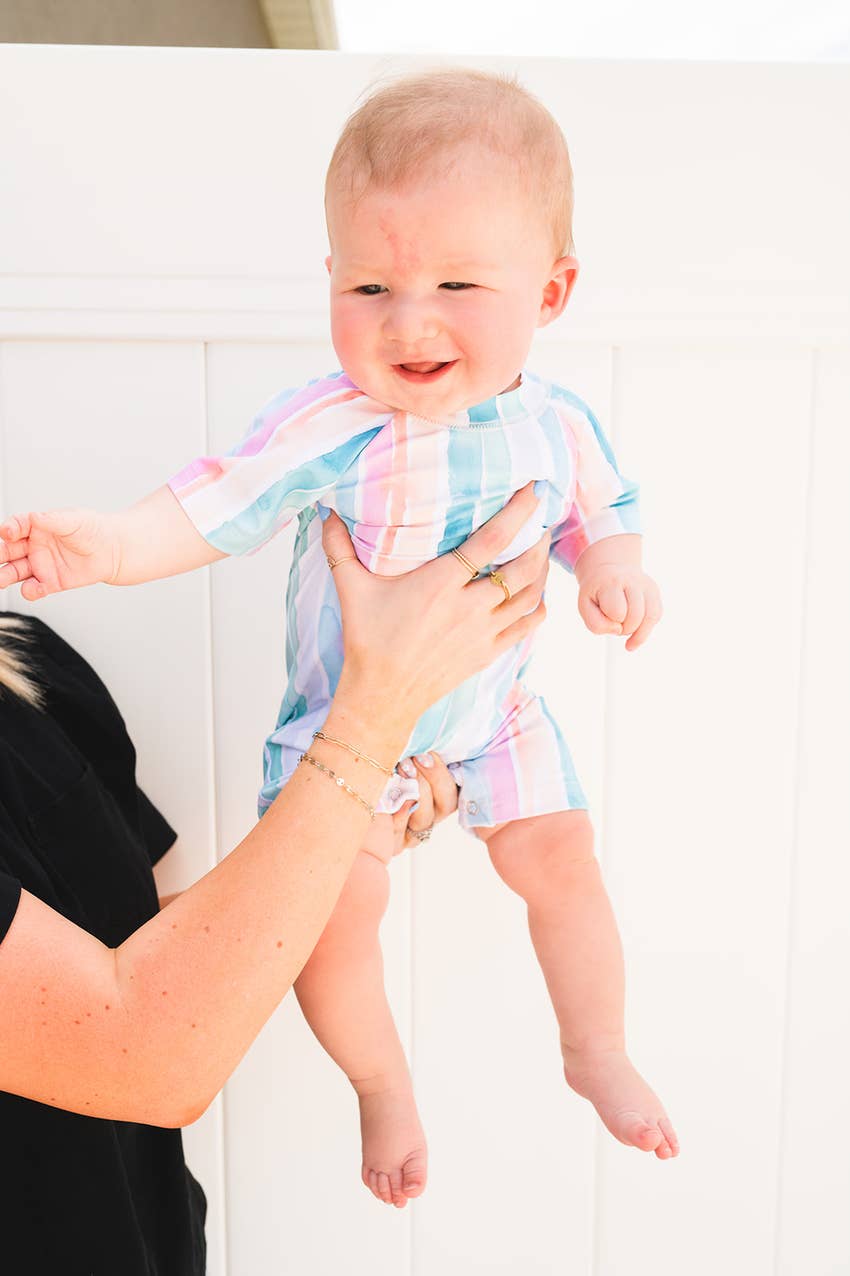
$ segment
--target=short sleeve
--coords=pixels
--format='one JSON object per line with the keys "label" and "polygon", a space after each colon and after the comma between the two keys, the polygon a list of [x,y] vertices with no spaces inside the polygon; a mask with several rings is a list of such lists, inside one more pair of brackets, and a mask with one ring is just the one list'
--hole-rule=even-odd
{"label": "short sleeve", "polygon": [[16,913],[20,898],[22,888],[20,882],[5,872],[0,871],[0,941],[1,943],[10,927]]}
{"label": "short sleeve", "polygon": [[222,457],[201,457],[190,463],[168,482],[171,490],[200,534],[215,548],[227,554],[253,554],[288,524],[293,517],[330,490],[394,413],[362,393],[343,372],[313,381],[300,389],[282,391],[263,408],[240,443]]}
{"label": "short sleeve", "polygon": [[152,865],[156,864],[172,846],[177,839],[177,834],[164,817],[148,798],[141,788],[137,788],[139,820],[139,829]]}
{"label": "short sleeve", "polygon": [[565,393],[558,407],[569,434],[576,475],[574,497],[564,520],[553,526],[550,555],[570,572],[574,572],[577,560],[587,547],[607,537],[641,532],[638,485],[619,472],[613,451],[593,413],[577,397]]}

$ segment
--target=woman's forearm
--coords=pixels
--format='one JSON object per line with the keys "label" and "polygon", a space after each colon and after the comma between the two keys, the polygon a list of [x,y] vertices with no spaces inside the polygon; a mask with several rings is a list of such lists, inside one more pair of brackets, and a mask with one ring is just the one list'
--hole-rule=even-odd
{"label": "woman's forearm", "polygon": [[[125,1068],[143,1083],[155,1074],[162,1089],[158,1101],[174,1118],[167,1123],[184,1124],[196,1119],[218,1092],[310,956],[333,909],[367,829],[370,815],[352,796],[311,765],[303,762],[262,820],[222,862],[126,940],[115,953]],[[386,766],[393,765],[405,745],[412,722],[401,722],[396,710],[362,694],[347,702],[338,700],[326,723],[327,732],[345,739]],[[317,740],[310,751],[374,805],[387,779],[382,772],[336,746]]]}

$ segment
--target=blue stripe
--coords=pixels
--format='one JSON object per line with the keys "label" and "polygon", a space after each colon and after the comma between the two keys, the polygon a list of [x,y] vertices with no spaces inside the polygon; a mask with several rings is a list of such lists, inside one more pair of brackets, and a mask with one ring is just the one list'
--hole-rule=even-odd
{"label": "blue stripe", "polygon": [[288,472],[239,515],[206,534],[205,539],[216,548],[228,554],[241,554],[257,548],[279,531],[290,515],[313,503],[319,495],[328,490],[337,482],[341,474],[352,465],[371,440],[383,427],[383,423],[348,440],[332,451]]}

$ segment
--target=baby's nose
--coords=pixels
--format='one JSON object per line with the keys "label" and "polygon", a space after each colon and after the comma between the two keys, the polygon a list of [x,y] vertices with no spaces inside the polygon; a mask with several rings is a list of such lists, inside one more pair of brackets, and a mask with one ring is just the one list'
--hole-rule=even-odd
{"label": "baby's nose", "polygon": [[440,330],[437,318],[431,310],[416,303],[408,302],[398,302],[385,314],[384,333],[389,340],[408,347],[414,347],[422,341],[432,339],[438,335]]}

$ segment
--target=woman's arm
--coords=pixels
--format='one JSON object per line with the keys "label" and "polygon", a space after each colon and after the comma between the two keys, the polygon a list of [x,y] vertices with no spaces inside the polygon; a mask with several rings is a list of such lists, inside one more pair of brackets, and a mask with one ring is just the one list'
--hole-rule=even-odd
{"label": "woman's arm", "polygon": [[[303,763],[257,826],[221,863],[112,951],[25,891],[0,953],[0,1088],[83,1114],[168,1126],[189,1124],[205,1110],[304,966],[332,911],[370,822],[367,810],[315,768]],[[468,584],[464,567],[450,554],[400,578],[372,577],[355,559],[336,568],[345,646],[344,669],[325,729],[390,767],[401,754],[415,721],[430,704],[527,635],[542,619],[547,538],[502,570],[515,594],[511,603],[486,579]],[[463,545],[463,553],[475,563],[491,562],[527,520],[536,503],[529,486]],[[374,805],[386,779],[379,771],[332,744],[316,740],[310,751]],[[352,551],[344,525],[333,515],[324,528],[326,552],[339,559]]]}

